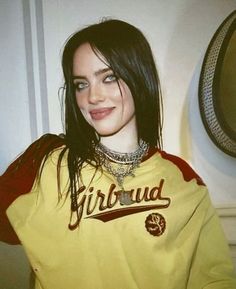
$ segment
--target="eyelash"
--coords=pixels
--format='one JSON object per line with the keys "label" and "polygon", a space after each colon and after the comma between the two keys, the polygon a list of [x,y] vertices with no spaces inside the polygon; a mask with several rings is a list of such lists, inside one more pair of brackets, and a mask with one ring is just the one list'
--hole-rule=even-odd
{"label": "eyelash", "polygon": [[[88,86],[88,84],[84,82],[78,82],[74,83],[74,85],[75,89],[79,92],[84,89]],[[83,87],[80,87],[81,86]]]}
{"label": "eyelash", "polygon": [[[106,76],[104,80],[105,83],[108,83],[117,81],[117,77],[113,74],[109,74],[111,75]],[[109,79],[110,78],[112,79]]]}
{"label": "eyelash", "polygon": [[[84,82],[78,82],[74,83],[74,85],[75,89],[79,92],[81,91],[87,87],[88,87],[88,83]],[[112,83],[117,81],[117,77],[113,74],[109,74],[111,75],[107,75],[103,80],[104,83]]]}

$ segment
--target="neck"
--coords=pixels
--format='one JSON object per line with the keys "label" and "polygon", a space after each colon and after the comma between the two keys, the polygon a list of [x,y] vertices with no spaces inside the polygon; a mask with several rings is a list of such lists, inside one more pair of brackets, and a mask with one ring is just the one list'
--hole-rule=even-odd
{"label": "neck", "polygon": [[135,131],[134,133],[130,135],[125,134],[116,134],[111,136],[101,137],[101,143],[110,149],[121,153],[130,153],[135,151],[138,147],[139,146],[138,141],[137,133]]}

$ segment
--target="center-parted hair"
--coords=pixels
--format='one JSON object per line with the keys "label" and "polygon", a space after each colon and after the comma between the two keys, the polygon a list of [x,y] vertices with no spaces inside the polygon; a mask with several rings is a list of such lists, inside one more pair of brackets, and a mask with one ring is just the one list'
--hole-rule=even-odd
{"label": "center-parted hair", "polygon": [[[94,146],[98,141],[94,128],[87,123],[80,111],[77,104],[75,94],[75,88],[73,82],[73,61],[75,52],[83,43],[89,43],[95,54],[104,59],[107,66],[112,69],[118,80],[121,79],[126,83],[130,90],[134,100],[138,137],[144,140],[152,147],[162,148],[162,102],[160,90],[160,84],[152,52],[149,44],[141,31],[135,27],[121,20],[106,20],[96,24],[86,27],[72,35],[67,41],[64,48],[62,59],[62,64],[65,82],[64,88],[65,94],[65,134],[66,148],[68,151],[68,164],[70,180],[70,192],[72,200],[72,211],[76,211],[77,207],[76,194],[76,185],[78,181],[83,162],[96,163],[98,169],[100,160],[96,160],[94,153]],[[64,150],[61,155],[63,157]]]}

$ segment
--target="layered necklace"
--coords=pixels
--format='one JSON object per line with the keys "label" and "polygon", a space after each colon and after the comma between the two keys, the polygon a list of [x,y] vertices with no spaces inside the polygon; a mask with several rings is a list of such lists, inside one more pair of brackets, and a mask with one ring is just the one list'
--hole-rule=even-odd
{"label": "layered necklace", "polygon": [[123,183],[124,183],[124,178],[128,176],[135,176],[134,171],[139,165],[143,157],[147,154],[149,146],[145,141],[141,140],[138,148],[136,151],[129,153],[121,153],[110,149],[100,143],[95,146],[95,152],[98,156],[100,158],[101,162],[109,173],[115,177],[119,186],[122,189],[119,195],[120,205],[129,205],[133,203],[131,196],[129,191],[125,191]]}

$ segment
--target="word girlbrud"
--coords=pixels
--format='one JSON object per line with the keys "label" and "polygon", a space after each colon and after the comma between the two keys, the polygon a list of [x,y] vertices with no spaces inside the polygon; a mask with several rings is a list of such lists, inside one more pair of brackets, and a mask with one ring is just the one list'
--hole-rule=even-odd
{"label": "word girlbrud", "polygon": [[[78,207],[79,217],[78,221],[80,222],[82,216],[85,208],[86,218],[94,218],[99,219],[103,221],[107,221],[127,215],[149,210],[164,208],[168,207],[170,204],[170,198],[166,198],[161,196],[162,188],[164,181],[162,178],[159,185],[151,188],[148,187],[132,189],[126,192],[131,196],[133,206],[128,209],[126,205],[124,208],[120,208],[120,205],[125,205],[120,202],[120,195],[123,190],[116,190],[116,184],[111,184],[108,191],[104,193],[99,189],[94,192],[94,187],[89,187],[88,190],[89,194],[84,194],[87,190],[86,186],[82,186],[78,191]],[[100,212],[97,214],[93,214],[95,210]],[[140,204],[136,207],[135,204]],[[158,199],[161,202],[157,202]]]}

